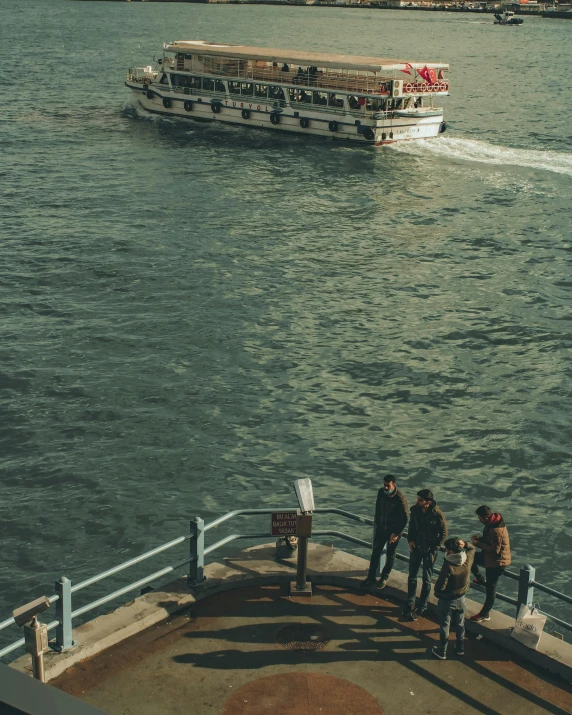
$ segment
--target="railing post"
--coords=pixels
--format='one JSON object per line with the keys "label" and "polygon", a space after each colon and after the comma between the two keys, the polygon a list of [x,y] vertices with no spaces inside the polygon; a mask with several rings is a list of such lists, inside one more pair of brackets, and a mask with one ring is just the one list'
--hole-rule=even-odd
{"label": "railing post", "polygon": [[518,617],[520,606],[524,604],[526,605],[533,603],[534,595],[534,589],[531,584],[535,579],[535,568],[529,565],[520,568],[517,602],[518,600],[516,617]]}
{"label": "railing post", "polygon": [[65,651],[74,645],[72,637],[72,620],[71,616],[72,610],[72,604],[71,581],[63,575],[59,580],[55,582],[55,589],[56,593],[59,597],[55,604],[56,618],[59,622],[56,628],[55,650],[59,652]]}
{"label": "railing post", "polygon": [[196,517],[190,521],[190,531],[191,535],[190,542],[190,559],[188,581],[190,586],[196,586],[205,580],[204,573],[204,520],[198,517]]}

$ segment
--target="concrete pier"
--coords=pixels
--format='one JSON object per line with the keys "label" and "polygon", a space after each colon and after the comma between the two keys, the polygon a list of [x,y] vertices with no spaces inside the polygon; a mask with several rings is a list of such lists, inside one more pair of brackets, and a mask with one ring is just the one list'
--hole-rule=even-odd
{"label": "concrete pier", "polygon": [[[181,580],[141,597],[109,614],[76,628],[73,635],[78,645],[67,653],[48,655],[45,672],[51,684],[114,715],[178,713],[241,715],[300,715],[391,714],[415,712],[439,715],[472,713],[509,714],[572,713],[572,667],[572,646],[544,633],[539,651],[531,651],[509,637],[514,620],[497,612],[487,624],[471,624],[464,658],[456,657],[452,642],[447,661],[436,660],[429,651],[438,639],[438,627],[431,617],[412,622],[400,617],[405,591],[405,573],[394,571],[387,589],[360,591],[357,584],[364,576],[368,562],[336,549],[310,544],[308,572],[315,595],[290,597],[288,585],[295,571],[295,561],[276,562],[272,545],[254,547],[206,568],[207,584],[192,591]],[[30,662],[23,658],[12,665],[25,671]],[[469,602],[469,613],[477,612],[480,604]]]}

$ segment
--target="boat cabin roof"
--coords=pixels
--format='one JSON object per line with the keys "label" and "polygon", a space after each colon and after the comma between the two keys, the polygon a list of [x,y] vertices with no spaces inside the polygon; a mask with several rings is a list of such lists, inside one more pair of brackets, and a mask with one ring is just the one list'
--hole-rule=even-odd
{"label": "boat cabin roof", "polygon": [[448,69],[449,65],[445,63],[410,61],[399,59],[359,56],[360,55],[333,54],[285,49],[267,48],[238,45],[212,43],[199,40],[177,41],[164,44],[164,50],[168,52],[183,53],[194,53],[238,59],[305,65],[375,72],[391,70],[403,70],[407,64],[416,70],[427,66],[437,69]]}

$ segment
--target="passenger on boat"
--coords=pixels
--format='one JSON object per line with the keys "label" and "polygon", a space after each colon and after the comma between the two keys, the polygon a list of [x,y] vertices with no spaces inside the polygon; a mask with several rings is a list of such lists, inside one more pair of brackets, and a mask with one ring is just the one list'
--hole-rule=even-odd
{"label": "passenger on boat", "polygon": [[348,96],[348,100],[350,108],[350,109],[354,110],[358,110],[359,108],[359,104],[357,98],[354,96]]}
{"label": "passenger on boat", "polygon": [[289,72],[289,66],[285,63],[284,63],[281,69],[282,72]]}

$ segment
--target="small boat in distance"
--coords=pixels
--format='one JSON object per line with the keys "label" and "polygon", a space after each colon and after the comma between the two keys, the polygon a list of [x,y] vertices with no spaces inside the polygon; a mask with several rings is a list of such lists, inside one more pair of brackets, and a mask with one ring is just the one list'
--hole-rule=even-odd
{"label": "small boat in distance", "polygon": [[401,141],[436,137],[446,129],[440,99],[449,94],[449,84],[445,76],[449,64],[255,47],[196,41],[169,42],[163,46],[163,56],[156,65],[130,69],[125,84],[134,92],[140,105],[147,111],[164,115],[230,123],[275,130],[309,134],[341,140],[380,145]]}
{"label": "small boat in distance", "polygon": [[523,19],[515,17],[515,13],[512,11],[505,10],[502,14],[496,13],[494,14],[495,20],[494,25],[503,25],[518,26],[523,23]]}

